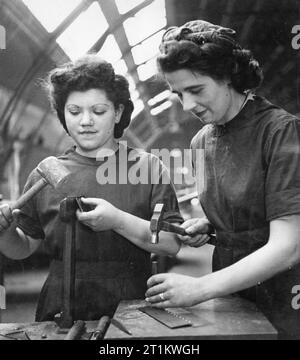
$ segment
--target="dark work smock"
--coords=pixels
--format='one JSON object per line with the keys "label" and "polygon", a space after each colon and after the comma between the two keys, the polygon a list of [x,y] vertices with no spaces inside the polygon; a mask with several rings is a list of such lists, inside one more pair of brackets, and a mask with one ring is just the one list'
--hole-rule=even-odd
{"label": "dark work smock", "polygon": [[[217,243],[213,256],[213,271],[221,269],[234,263],[266,244],[268,240],[270,221],[283,216],[300,213],[300,120],[262,98],[254,95],[246,104],[237,116],[223,126],[206,125],[192,140],[193,165],[198,179],[201,205],[208,219],[216,229]],[[260,308],[283,336],[295,336],[300,338],[300,310],[292,306],[292,299],[296,296],[293,287],[300,284],[300,264],[240,294],[255,301]],[[196,160],[196,149],[204,150],[203,162]],[[290,241],[287,237],[281,241]]]}
{"label": "dark work smock", "polygon": [[[155,206],[157,202],[165,202],[166,208],[165,220],[172,222],[182,222],[174,189],[165,179],[169,179],[168,173],[157,157],[143,151],[130,149],[122,145],[114,156],[100,160],[85,157],[80,155],[73,150],[60,157],[60,162],[71,171],[72,175],[60,190],[60,194],[48,185],[30,201],[22,210],[18,225],[25,233],[35,238],[43,238],[45,249],[52,259],[49,274],[41,292],[38,304],[36,316],[36,321],[44,321],[53,319],[54,315],[62,311],[63,249],[65,234],[65,224],[59,219],[59,206],[62,199],[67,196],[79,196],[101,198],[108,201],[118,208],[143,219],[150,220]],[[114,231],[107,231],[95,232],[77,221],[76,249],[75,319],[92,320],[98,319],[103,315],[112,316],[120,300],[137,299],[143,298],[146,290],[146,282],[151,274],[150,254],[132,243]],[[25,186],[25,190],[31,187],[39,177],[35,169],[29,177]],[[110,184],[104,184],[104,177],[110,177]],[[127,181],[127,173],[131,174],[131,180]],[[138,176],[142,177],[140,183],[134,183],[139,181]],[[151,184],[151,173],[154,178]]]}

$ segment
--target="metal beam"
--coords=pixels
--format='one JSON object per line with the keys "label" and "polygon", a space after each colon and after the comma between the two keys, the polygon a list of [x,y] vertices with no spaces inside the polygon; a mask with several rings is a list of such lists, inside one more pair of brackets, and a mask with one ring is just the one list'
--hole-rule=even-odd
{"label": "metal beam", "polygon": [[[127,68],[131,70],[131,74],[136,84],[140,82],[137,71],[135,63],[131,52],[127,51],[130,46],[123,26],[120,26],[115,30],[114,34],[119,47],[123,55],[123,58],[126,63]],[[139,89],[145,108],[145,121],[151,129],[154,134],[159,128],[156,118],[153,118],[150,112],[150,108],[148,104],[150,97],[147,92],[146,86],[140,86]],[[109,24],[113,24],[120,16],[116,5],[114,1],[108,1],[98,0],[102,10]],[[124,52],[126,54],[124,57]],[[145,4],[146,2],[142,3]]]}
{"label": "metal beam", "polygon": [[38,71],[40,67],[44,64],[45,58],[50,55],[57,46],[56,40],[59,35],[64,32],[67,27],[81,14],[81,12],[88,8],[95,0],[83,0],[70,14],[57,28],[54,32],[50,35],[49,40],[45,45],[44,49],[37,55],[32,64],[30,68],[26,70],[23,77],[17,86],[15,91],[12,96],[9,100],[1,115],[2,119],[0,130],[1,134],[10,118],[12,113],[21,97],[24,92],[29,85],[31,80]]}
{"label": "metal beam", "polygon": [[[123,22],[127,19],[134,16],[137,12],[141,10],[145,7],[151,4],[154,0],[146,0],[142,2],[142,3],[135,7],[125,14],[121,15],[118,13],[119,14],[117,18],[111,20],[111,23],[109,23],[109,27],[89,51],[90,52],[98,52],[102,47],[108,35],[113,34],[118,28],[122,26]],[[102,9],[103,7],[103,0],[98,0],[98,1],[100,5]]]}

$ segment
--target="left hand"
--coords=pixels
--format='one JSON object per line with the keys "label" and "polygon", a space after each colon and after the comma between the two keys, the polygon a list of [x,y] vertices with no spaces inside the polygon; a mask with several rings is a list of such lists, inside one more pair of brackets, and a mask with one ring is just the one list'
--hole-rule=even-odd
{"label": "left hand", "polygon": [[205,218],[193,218],[186,220],[182,225],[181,223],[181,227],[185,229],[185,230],[188,235],[182,236],[183,235],[178,235],[178,237],[182,243],[191,247],[200,247],[206,244],[210,239],[210,235],[208,234],[207,233],[209,229],[208,224],[208,220]]}
{"label": "left hand", "polygon": [[202,301],[196,297],[199,292],[197,281],[199,279],[188,276],[172,273],[162,273],[154,275],[147,280],[148,289],[146,293],[146,301],[150,302],[152,306],[159,308],[173,307],[184,306],[192,306]]}
{"label": "left hand", "polygon": [[76,211],[77,219],[82,223],[90,228],[95,232],[109,230],[114,230],[118,226],[118,222],[120,213],[120,210],[107,201],[103,199],[97,198],[81,198],[81,201],[85,204],[92,205],[90,206],[96,207],[92,210],[87,212],[82,212],[79,210]]}

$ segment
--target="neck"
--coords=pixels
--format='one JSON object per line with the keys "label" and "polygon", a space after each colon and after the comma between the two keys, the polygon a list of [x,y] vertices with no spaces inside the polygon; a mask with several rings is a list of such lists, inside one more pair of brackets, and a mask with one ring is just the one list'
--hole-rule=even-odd
{"label": "neck", "polygon": [[112,155],[116,152],[118,148],[118,144],[114,138],[112,141],[108,143],[108,142],[99,148],[91,150],[90,151],[85,149],[80,148],[77,144],[76,148],[76,152],[81,155],[86,157],[93,158],[101,159],[101,158],[110,156]]}
{"label": "neck", "polygon": [[228,112],[225,120],[223,124],[224,124],[232,120],[242,109],[245,104],[247,97],[247,95],[245,94],[241,94],[234,91],[235,92],[231,95],[232,97],[232,104]]}

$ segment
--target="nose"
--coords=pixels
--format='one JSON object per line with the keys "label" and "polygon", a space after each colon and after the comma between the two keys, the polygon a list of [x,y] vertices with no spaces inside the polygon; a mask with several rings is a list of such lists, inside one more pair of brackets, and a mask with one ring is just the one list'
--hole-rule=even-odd
{"label": "nose", "polygon": [[194,98],[191,94],[190,94],[187,93],[182,95],[182,102],[183,110],[186,111],[191,111],[195,108],[197,104]]}
{"label": "nose", "polygon": [[84,111],[81,117],[80,121],[80,125],[83,126],[88,126],[93,125],[94,122],[93,121],[92,115],[88,111]]}

